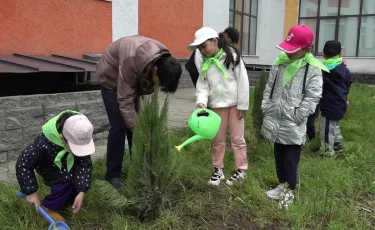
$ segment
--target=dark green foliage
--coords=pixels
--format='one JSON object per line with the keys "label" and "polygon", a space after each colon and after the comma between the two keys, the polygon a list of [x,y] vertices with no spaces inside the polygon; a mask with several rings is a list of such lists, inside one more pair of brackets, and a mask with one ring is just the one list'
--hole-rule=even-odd
{"label": "dark green foliage", "polygon": [[168,97],[166,98],[160,113],[159,112],[158,92],[159,88],[155,85],[155,92],[152,96],[150,101],[144,105],[144,109],[137,118],[136,126],[133,137],[133,152],[126,184],[126,196],[135,202],[134,206],[141,220],[146,221],[150,221],[156,219],[164,208],[169,204],[168,199],[171,194],[172,190],[171,186],[175,180],[172,174],[174,170],[173,152],[169,138],[168,127]]}
{"label": "dark green foliage", "polygon": [[263,116],[261,109],[261,105],[263,96],[263,94],[266,84],[266,74],[264,70],[265,69],[263,69],[260,75],[259,81],[257,83],[254,89],[254,96],[252,100],[253,104],[252,111],[253,123],[253,127],[255,135],[258,140],[262,140],[260,133],[261,128],[262,124]]}

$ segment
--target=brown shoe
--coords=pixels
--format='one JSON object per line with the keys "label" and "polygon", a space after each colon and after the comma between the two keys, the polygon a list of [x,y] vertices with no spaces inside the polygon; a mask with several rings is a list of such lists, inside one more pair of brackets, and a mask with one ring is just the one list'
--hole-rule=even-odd
{"label": "brown shoe", "polygon": [[55,221],[59,221],[64,222],[66,223],[66,219],[57,212],[46,208],[43,205],[43,207],[46,211],[49,216]]}

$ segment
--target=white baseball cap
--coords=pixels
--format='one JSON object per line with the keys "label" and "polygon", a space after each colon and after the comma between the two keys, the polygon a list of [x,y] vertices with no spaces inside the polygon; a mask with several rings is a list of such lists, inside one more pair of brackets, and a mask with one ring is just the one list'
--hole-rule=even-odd
{"label": "white baseball cap", "polygon": [[63,129],[63,135],[65,139],[66,139],[71,150],[74,155],[80,157],[91,155],[95,152],[95,146],[93,140],[93,130],[94,130],[93,126],[86,116],[80,114],[78,115],[74,115],[70,117],[65,121]]}
{"label": "white baseball cap", "polygon": [[198,46],[203,43],[207,40],[213,38],[219,37],[218,33],[213,29],[209,27],[202,27],[202,28],[196,31],[195,35],[194,42],[190,44],[187,48],[190,51],[194,51],[197,47]]}

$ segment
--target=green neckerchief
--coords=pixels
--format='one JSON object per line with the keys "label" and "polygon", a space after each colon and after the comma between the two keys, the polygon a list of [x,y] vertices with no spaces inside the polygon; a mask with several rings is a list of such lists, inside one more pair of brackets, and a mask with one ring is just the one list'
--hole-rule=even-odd
{"label": "green neckerchief", "polygon": [[225,78],[228,78],[227,73],[224,69],[223,65],[222,64],[219,60],[219,59],[224,52],[223,48],[222,50],[221,48],[220,51],[213,57],[208,58],[203,56],[202,58],[203,60],[203,64],[201,73],[204,78],[209,68],[213,61],[215,64],[219,69],[222,73]]}
{"label": "green neckerchief", "polygon": [[338,55],[323,61],[323,64],[330,70],[334,69],[336,67],[342,63],[343,61],[343,59]]}
{"label": "green neckerchief", "polygon": [[43,133],[49,141],[50,141],[55,144],[64,148],[64,149],[59,152],[55,158],[54,162],[57,167],[61,170],[62,166],[61,160],[64,156],[67,152],[68,154],[67,161],[67,165],[68,171],[69,173],[74,164],[74,157],[72,153],[67,151],[65,148],[64,144],[62,142],[60,135],[57,130],[56,123],[59,118],[63,113],[67,112],[71,112],[76,114],[80,114],[81,113],[74,111],[70,110],[66,110],[52,118],[45,124],[42,127]]}
{"label": "green neckerchief", "polygon": [[284,72],[283,81],[283,86],[284,86],[294,77],[301,67],[302,65],[302,61],[309,63],[309,64],[327,72],[329,72],[328,68],[324,65],[323,66],[322,62],[315,58],[311,53],[307,53],[304,57],[298,59],[292,60],[290,60],[285,52],[281,52],[276,60],[273,64],[274,65],[287,64],[286,68]]}

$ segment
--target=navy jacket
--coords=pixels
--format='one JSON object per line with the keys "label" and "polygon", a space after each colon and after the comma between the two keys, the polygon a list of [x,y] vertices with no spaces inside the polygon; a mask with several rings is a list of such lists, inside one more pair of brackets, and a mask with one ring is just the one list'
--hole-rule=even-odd
{"label": "navy jacket", "polygon": [[194,51],[187,62],[186,61],[185,67],[187,71],[188,71],[191,77],[191,79],[194,85],[195,88],[199,75],[199,73],[195,64],[194,58],[195,56],[196,50],[194,50]]}
{"label": "navy jacket", "polygon": [[341,120],[344,116],[346,112],[347,108],[347,101],[350,87],[352,83],[351,78],[351,74],[349,70],[344,63],[342,63],[330,71],[330,73],[323,71],[323,92],[322,97],[320,101],[320,108],[322,116],[326,117],[327,119],[337,121]]}
{"label": "navy jacket", "polygon": [[54,160],[57,155],[63,148],[49,141],[43,133],[40,133],[35,139],[33,143],[26,147],[26,148],[19,157],[15,166],[17,179],[23,193],[29,195],[37,191],[38,187],[37,179],[34,170],[43,178],[45,184],[49,186],[68,181],[73,181],[74,187],[77,192],[86,192],[91,188],[92,164],[90,156],[80,157],[75,157],[74,165],[69,173],[67,170],[67,153],[62,159],[62,166],[61,170],[54,164]]}

